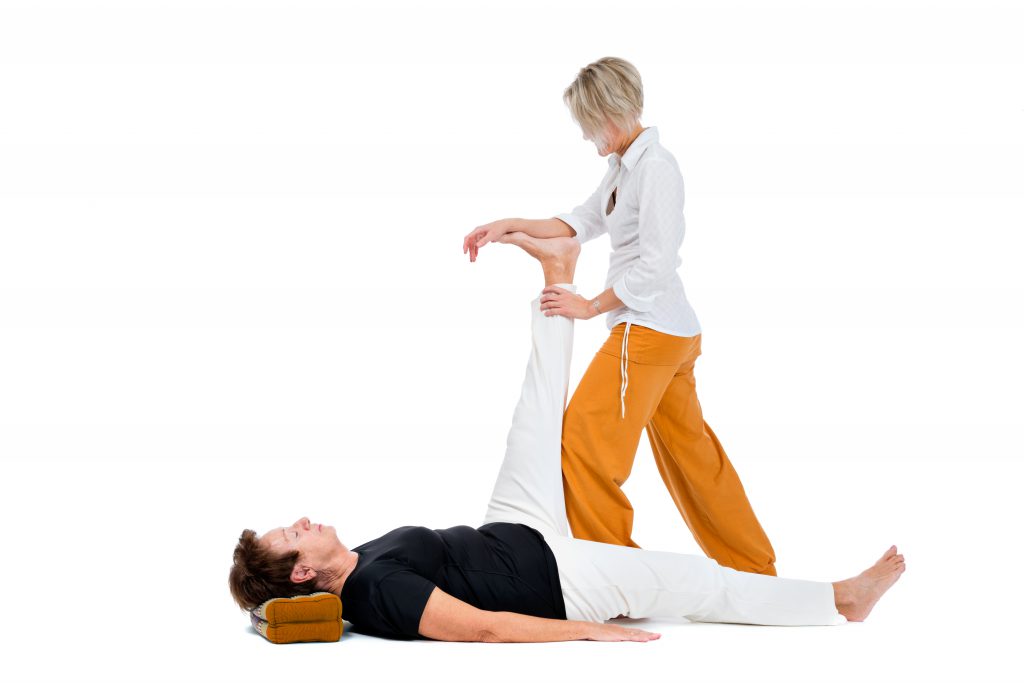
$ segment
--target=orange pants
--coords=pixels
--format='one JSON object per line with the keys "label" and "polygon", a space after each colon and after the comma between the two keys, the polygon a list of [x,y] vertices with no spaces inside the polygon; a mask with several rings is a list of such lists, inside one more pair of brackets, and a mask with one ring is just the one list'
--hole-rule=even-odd
{"label": "orange pants", "polygon": [[562,437],[562,470],[567,516],[575,538],[638,548],[631,538],[634,509],[620,487],[630,474],[642,430],[646,428],[659,472],[683,518],[702,550],[723,566],[747,572],[775,575],[773,548],[752,509],[739,478],[712,429],[705,423],[695,389],[694,364],[701,351],[701,337],[676,337],[631,324],[627,341],[628,377],[623,418],[620,405],[621,353],[625,323],[616,326],[581,380],[564,414]]}

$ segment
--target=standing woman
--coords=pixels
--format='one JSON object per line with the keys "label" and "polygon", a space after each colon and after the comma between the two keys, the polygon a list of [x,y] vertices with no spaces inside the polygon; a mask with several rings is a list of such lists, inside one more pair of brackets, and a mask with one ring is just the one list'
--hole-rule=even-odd
{"label": "standing woman", "polygon": [[546,314],[585,320],[606,313],[610,336],[592,360],[565,412],[562,436],[562,469],[567,515],[575,538],[638,548],[631,536],[634,510],[621,488],[631,471],[642,429],[646,428],[658,469],[679,511],[703,551],[720,564],[740,571],[776,575],[774,550],[755,515],[736,472],[713,431],[704,420],[695,389],[694,364],[701,351],[701,330],[678,273],[684,228],[684,185],[675,157],[660,144],[657,127],[640,127],[644,91],[636,67],[624,60],[608,56],[583,68],[562,96],[573,117],[601,156],[608,156],[609,167],[597,190],[581,206],[549,220],[503,219],[477,228],[464,239],[464,250],[474,262],[479,248],[492,241],[517,244],[541,260],[562,241],[545,239],[573,235],[580,244],[608,232],[612,248],[605,290],[591,300],[559,287],[546,287],[540,303]]}

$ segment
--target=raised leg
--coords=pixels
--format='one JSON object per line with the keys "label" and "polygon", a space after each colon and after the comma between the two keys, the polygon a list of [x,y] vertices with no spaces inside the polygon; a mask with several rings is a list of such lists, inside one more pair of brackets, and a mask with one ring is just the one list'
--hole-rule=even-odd
{"label": "raised leg", "polygon": [[[539,296],[531,302],[532,347],[519,400],[508,435],[506,451],[487,510],[484,523],[501,522],[523,523],[547,536],[568,534],[561,474],[561,429],[568,389],[573,337],[573,320],[562,316],[547,316],[540,310]],[[544,271],[546,285],[555,285],[576,292],[571,280],[579,249],[576,240],[548,240],[524,241],[517,236],[515,244],[541,251],[545,258],[538,256]]]}

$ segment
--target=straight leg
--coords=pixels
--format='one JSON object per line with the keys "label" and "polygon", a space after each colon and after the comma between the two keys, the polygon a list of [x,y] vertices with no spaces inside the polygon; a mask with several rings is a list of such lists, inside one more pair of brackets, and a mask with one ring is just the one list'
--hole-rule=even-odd
{"label": "straight leg", "polygon": [[[540,309],[539,297],[531,302],[532,347],[521,392],[507,440],[506,452],[488,505],[484,523],[501,522],[521,523],[533,527],[546,536],[568,534],[561,477],[560,451],[562,420],[568,388],[573,339],[573,320],[562,316],[545,316]],[[573,284],[558,284],[562,288],[575,292]]]}
{"label": "straight leg", "polygon": [[692,350],[679,366],[647,426],[648,435],[658,469],[681,515],[704,552],[722,565],[745,572],[775,575],[775,553],[749,502],[739,477],[715,434],[704,420],[695,389],[694,364],[700,353],[700,335],[694,338]]}
{"label": "straight leg", "polygon": [[835,608],[835,592],[831,583],[781,578],[737,571],[700,556],[639,549],[567,538],[547,539],[556,558],[568,619],[601,622],[621,615],[634,618],[657,617],[683,617],[693,621],[773,625],[831,625],[844,623],[846,619]]}

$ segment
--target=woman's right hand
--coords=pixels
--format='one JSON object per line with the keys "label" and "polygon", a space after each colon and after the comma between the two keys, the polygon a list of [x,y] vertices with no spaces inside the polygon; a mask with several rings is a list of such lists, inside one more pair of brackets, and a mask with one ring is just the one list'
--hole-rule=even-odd
{"label": "woman's right hand", "polygon": [[661,634],[640,629],[624,627],[611,624],[593,623],[587,633],[585,640],[608,642],[620,642],[624,641],[643,642],[659,639]]}
{"label": "woman's right hand", "polygon": [[513,223],[512,219],[502,219],[477,227],[464,238],[464,253],[469,253],[471,262],[475,261],[477,256],[478,250],[487,243],[496,241],[508,232],[512,231]]}

